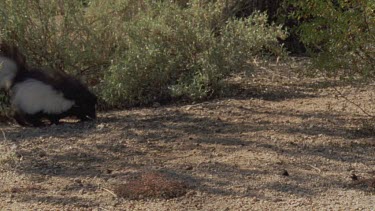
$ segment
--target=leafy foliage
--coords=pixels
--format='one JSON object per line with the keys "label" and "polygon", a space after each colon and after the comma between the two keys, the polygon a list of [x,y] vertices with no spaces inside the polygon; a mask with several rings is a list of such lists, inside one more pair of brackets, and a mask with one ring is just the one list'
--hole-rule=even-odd
{"label": "leafy foliage", "polygon": [[125,105],[138,105],[177,97],[192,99],[203,99],[219,92],[224,78],[233,72],[248,69],[251,64],[252,58],[270,55],[283,55],[283,50],[275,38],[286,37],[280,26],[267,24],[266,14],[257,14],[245,19],[235,20],[224,14],[228,5],[226,0],[208,1],[163,1],[141,0],[120,0],[102,1],[96,0],[74,1],[46,0],[34,1],[16,1],[4,0],[0,8],[1,40],[15,44],[24,52],[31,66],[64,71],[80,77],[95,90],[108,105],[119,107]]}
{"label": "leafy foliage", "polygon": [[367,79],[374,78],[375,74],[374,70],[375,62],[375,5],[374,1],[361,0],[359,1],[335,0],[330,1],[308,0],[301,1],[295,0],[287,0],[288,6],[292,8],[291,17],[299,19],[303,23],[298,27],[298,32],[303,43],[309,48],[310,52],[314,57],[314,66],[333,75],[345,73],[341,76],[347,77],[360,76]]}
{"label": "leafy foliage", "polygon": [[172,97],[182,97],[195,100],[206,98],[220,91],[223,79],[231,73],[249,68],[251,59],[257,56],[263,56],[268,54],[281,55],[283,52],[277,41],[276,37],[285,37],[284,33],[279,26],[268,25],[264,14],[256,14],[246,19],[237,20],[230,19],[224,22],[221,18],[224,4],[215,3],[202,6],[199,1],[194,1],[188,8],[182,8],[174,4],[149,4],[145,10],[138,14],[138,18],[130,21],[126,28],[128,32],[125,38],[127,42],[127,49],[122,52],[123,57],[118,57],[110,69],[110,74],[106,74],[103,92],[106,100],[117,104],[125,99],[130,104],[138,103],[145,104],[157,100],[168,99]]}

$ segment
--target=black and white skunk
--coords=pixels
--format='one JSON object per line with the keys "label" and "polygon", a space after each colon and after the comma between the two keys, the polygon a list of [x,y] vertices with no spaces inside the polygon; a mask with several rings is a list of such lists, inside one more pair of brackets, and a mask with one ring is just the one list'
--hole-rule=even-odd
{"label": "black and white skunk", "polygon": [[83,121],[96,118],[96,111],[95,107],[97,103],[97,97],[84,86],[81,82],[74,78],[63,73],[53,72],[45,72],[35,69],[30,69],[26,67],[25,58],[16,47],[11,47],[5,44],[0,44],[0,87],[9,92],[15,119],[21,126],[44,126],[43,120],[49,120],[51,124],[58,124],[60,119],[67,117],[75,117]]}

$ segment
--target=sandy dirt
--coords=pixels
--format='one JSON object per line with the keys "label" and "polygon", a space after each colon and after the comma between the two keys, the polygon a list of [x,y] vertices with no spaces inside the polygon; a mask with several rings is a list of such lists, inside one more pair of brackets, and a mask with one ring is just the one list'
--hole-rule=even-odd
{"label": "sandy dirt", "polygon": [[[16,125],[1,125],[0,138],[0,210],[216,210],[375,210],[375,122],[370,120],[356,107],[349,100],[364,108],[369,112],[374,111],[374,86],[357,87],[320,78],[303,78],[293,74],[290,66],[278,65],[257,70],[260,73],[250,78],[240,75],[231,78],[232,87],[226,97],[206,102],[174,105],[155,105],[151,108],[143,108],[99,113],[97,121],[81,123],[67,122],[61,125],[39,128],[23,128]],[[123,184],[127,184],[150,172],[156,172],[186,184],[178,187],[184,195],[176,197],[149,197],[121,198],[115,190]],[[337,91],[341,92],[347,99],[342,98]]]}

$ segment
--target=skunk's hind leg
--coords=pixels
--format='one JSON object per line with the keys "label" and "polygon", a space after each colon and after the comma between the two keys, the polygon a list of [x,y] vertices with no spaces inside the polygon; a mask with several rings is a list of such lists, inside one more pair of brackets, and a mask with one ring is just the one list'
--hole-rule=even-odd
{"label": "skunk's hind leg", "polygon": [[51,115],[47,117],[51,124],[53,124],[58,125],[60,122],[59,123],[60,117],[55,115]]}
{"label": "skunk's hind leg", "polygon": [[29,126],[29,125],[25,119],[23,114],[17,111],[15,112],[14,113],[13,117],[19,125],[24,126]]}
{"label": "skunk's hind leg", "polygon": [[15,111],[14,116],[14,120],[15,118],[16,122],[22,126],[31,126],[38,127],[45,126],[45,125],[41,120],[41,119],[40,115],[36,114],[30,115],[31,114],[26,114],[23,112],[19,111]]}
{"label": "skunk's hind leg", "polygon": [[30,124],[35,127],[40,127],[45,126],[45,122],[44,124],[41,120],[41,116],[37,114],[33,115],[27,114],[25,116],[26,121]]}

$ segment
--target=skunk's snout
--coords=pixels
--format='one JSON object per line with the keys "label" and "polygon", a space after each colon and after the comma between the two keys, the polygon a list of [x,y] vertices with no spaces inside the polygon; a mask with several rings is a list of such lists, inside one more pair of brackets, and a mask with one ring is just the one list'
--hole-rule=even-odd
{"label": "skunk's snout", "polygon": [[96,111],[95,107],[93,108],[88,109],[91,110],[87,113],[86,117],[91,120],[92,120],[96,119],[97,115],[96,117]]}

